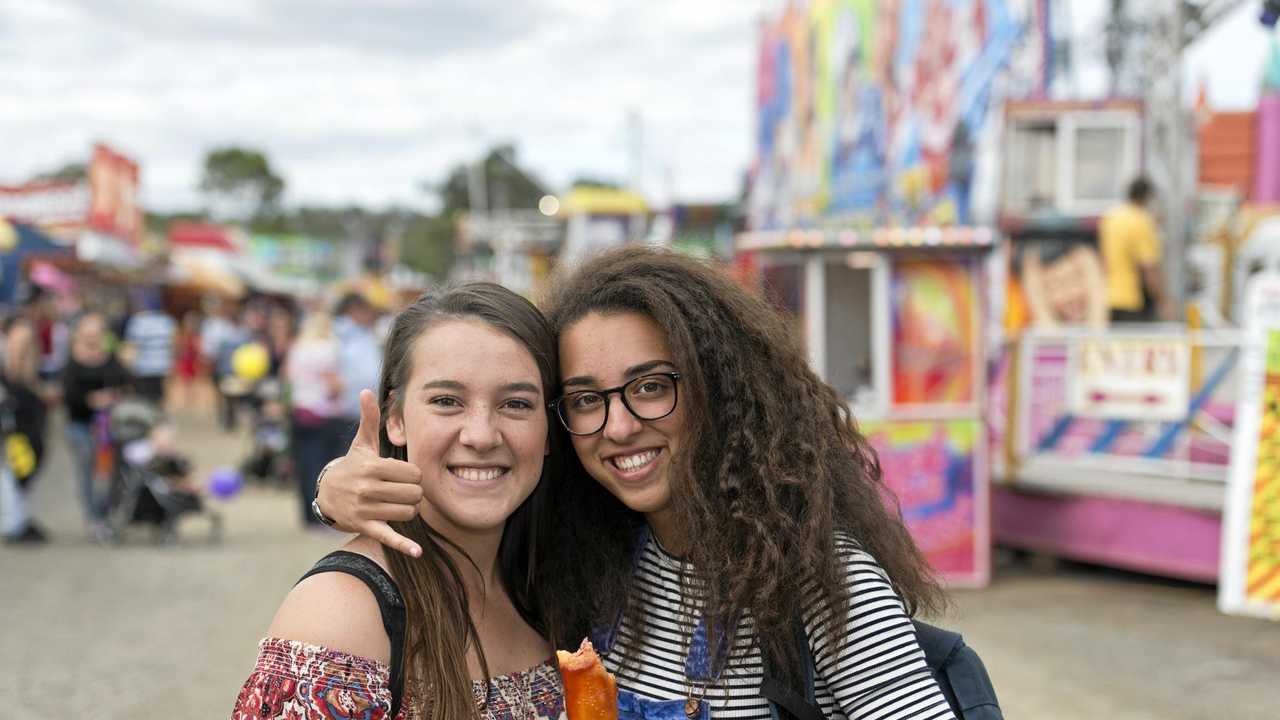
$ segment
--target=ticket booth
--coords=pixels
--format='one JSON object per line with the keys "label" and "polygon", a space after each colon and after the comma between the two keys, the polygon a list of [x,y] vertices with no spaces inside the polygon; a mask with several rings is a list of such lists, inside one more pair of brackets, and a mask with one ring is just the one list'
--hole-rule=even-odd
{"label": "ticket booth", "polygon": [[990,579],[989,468],[984,418],[986,360],[982,330],[986,326],[985,259],[994,242],[994,233],[982,228],[914,228],[878,230],[751,232],[738,236],[737,251],[752,254],[764,293],[795,319],[815,371],[850,402],[860,429],[878,451],[886,485],[895,493],[909,528],[934,570],[951,586],[980,587]]}

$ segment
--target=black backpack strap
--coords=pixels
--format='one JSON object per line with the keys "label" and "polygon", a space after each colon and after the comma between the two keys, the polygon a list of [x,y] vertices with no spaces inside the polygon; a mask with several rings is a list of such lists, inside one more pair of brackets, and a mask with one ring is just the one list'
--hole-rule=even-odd
{"label": "black backpack strap", "polygon": [[768,650],[762,643],[761,648],[764,676],[759,692],[770,703],[771,717],[777,720],[827,720],[816,703],[815,688],[815,668],[806,630],[802,619],[798,614],[793,616],[790,622],[795,655],[802,661],[803,687],[798,689],[781,679],[782,675],[773,668]]}
{"label": "black backpack strap", "polygon": [[930,670],[957,718],[965,720],[1003,720],[993,685],[983,663],[977,653],[966,645],[959,634],[939,628],[917,620],[913,620],[919,642],[923,650]]}
{"label": "black backpack strap", "polygon": [[387,719],[392,720],[397,717],[403,700],[404,680],[405,608],[403,600],[394,581],[386,571],[374,561],[361,554],[339,550],[325,556],[300,578],[298,582],[317,574],[328,572],[342,572],[356,577],[363,581],[373,594],[378,604],[384,626],[390,642],[390,665],[389,688],[393,699]]}

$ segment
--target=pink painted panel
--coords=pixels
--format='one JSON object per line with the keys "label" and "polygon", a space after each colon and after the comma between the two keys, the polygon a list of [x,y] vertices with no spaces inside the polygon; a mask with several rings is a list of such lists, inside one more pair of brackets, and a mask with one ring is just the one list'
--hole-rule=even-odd
{"label": "pink painted panel", "polygon": [[1270,93],[1261,98],[1258,105],[1257,126],[1258,139],[1257,150],[1257,171],[1253,201],[1259,203],[1273,203],[1280,202],[1280,93]]}
{"label": "pink painted panel", "polygon": [[1219,513],[1174,506],[1100,497],[1050,495],[992,486],[992,527],[996,543],[1042,551],[1068,558],[1164,576],[1210,583],[1217,582],[1222,518]]}

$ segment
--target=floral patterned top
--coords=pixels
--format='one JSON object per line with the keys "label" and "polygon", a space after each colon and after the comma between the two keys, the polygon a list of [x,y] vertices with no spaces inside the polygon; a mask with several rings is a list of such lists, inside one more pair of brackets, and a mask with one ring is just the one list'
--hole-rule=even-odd
{"label": "floral patterned top", "polygon": [[[412,695],[406,691],[399,714],[394,718],[387,717],[391,703],[388,666],[373,660],[298,641],[267,638],[261,641],[256,665],[243,686],[231,715],[231,720],[420,720]],[[484,720],[561,720],[565,719],[562,682],[555,664],[549,660],[530,669],[492,678],[489,683],[473,682],[473,693]]]}

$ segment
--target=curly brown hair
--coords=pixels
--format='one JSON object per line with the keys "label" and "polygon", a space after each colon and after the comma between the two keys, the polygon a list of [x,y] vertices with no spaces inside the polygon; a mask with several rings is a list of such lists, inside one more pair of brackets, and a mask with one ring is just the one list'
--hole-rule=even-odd
{"label": "curly brown hair", "polygon": [[[796,669],[790,626],[802,589],[816,586],[837,618],[848,614],[850,599],[835,535],[846,532],[884,568],[910,612],[940,610],[946,600],[904,524],[895,501],[882,483],[878,457],[858,429],[847,403],[812,371],[784,317],[706,262],[656,248],[626,247],[601,254],[557,282],[545,310],[557,336],[589,313],[642,313],[664,328],[681,376],[681,402],[686,405],[686,446],[673,458],[670,476],[673,514],[681,536],[698,540],[687,544],[688,583],[698,587],[711,633],[735,634],[733,619],[751,613],[761,642],[781,668]],[[557,505],[570,520],[560,523],[560,548],[569,550],[544,562],[542,579],[552,640],[570,647],[587,627],[622,616],[638,620],[638,612],[628,601],[635,547],[644,518],[624,507],[568,457],[569,468],[558,488]],[[828,623],[827,632],[837,634],[844,624]]]}

